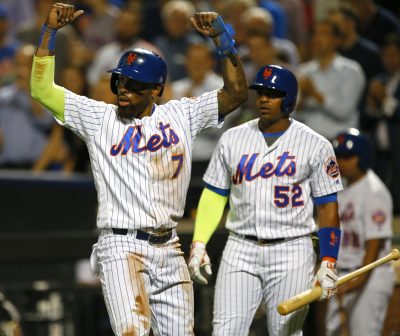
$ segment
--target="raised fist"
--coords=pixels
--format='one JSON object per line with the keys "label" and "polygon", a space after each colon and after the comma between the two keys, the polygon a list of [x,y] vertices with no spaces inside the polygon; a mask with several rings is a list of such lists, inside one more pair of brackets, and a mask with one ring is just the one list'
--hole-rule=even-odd
{"label": "raised fist", "polygon": [[84,13],[84,10],[75,11],[75,7],[73,5],[61,3],[56,3],[51,6],[48,14],[46,22],[47,26],[51,28],[59,29],[65,26],[71,22]]}
{"label": "raised fist", "polygon": [[213,21],[218,17],[218,14],[214,12],[199,12],[194,15],[194,18],[191,18],[191,22],[193,26],[197,31],[206,36],[212,37],[216,36],[215,32],[212,26]]}

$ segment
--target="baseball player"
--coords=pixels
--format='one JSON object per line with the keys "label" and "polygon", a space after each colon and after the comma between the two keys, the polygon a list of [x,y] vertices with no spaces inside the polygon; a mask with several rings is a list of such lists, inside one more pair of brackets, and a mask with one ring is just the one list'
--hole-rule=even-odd
{"label": "baseball player", "polygon": [[220,16],[215,12],[198,13],[190,20],[199,33],[213,38],[221,58],[224,87],[197,97],[171,101],[158,107],[153,100],[162,94],[167,74],[166,64],[160,56],[150,50],[136,49],[123,53],[116,68],[111,70],[111,89],[118,97],[118,106],[108,104],[77,95],[53,83],[54,73],[54,38],[58,30],[80,16],[84,12],[75,10],[71,5],[56,3],[50,9],[34,59],[31,81],[31,92],[34,98],[50,109],[59,123],[71,129],[83,139],[88,147],[99,203],[97,222],[100,233],[97,245],[92,254],[93,265],[99,273],[106,304],[114,333],[118,335],[148,335],[151,328],[154,335],[193,335],[193,293],[192,284],[175,229],[178,220],[183,214],[185,199],[190,177],[193,142],[199,132],[207,127],[220,127],[225,116],[239,106],[247,97],[247,83],[233,45],[234,41]]}
{"label": "baseball player", "polygon": [[[368,138],[355,129],[350,129],[339,134],[333,141],[333,145],[338,161],[341,173],[348,183],[347,187],[338,196],[339,209],[342,232],[339,257],[337,265],[339,275],[344,275],[378,259],[388,254],[391,249],[392,227],[392,200],[388,189],[375,173],[370,168],[370,144]],[[329,300],[326,319],[327,335],[340,335],[344,328],[348,329],[350,335],[377,335],[381,335],[388,304],[394,286],[394,275],[392,266],[388,263],[362,275],[338,289],[338,296]],[[338,314],[338,310],[344,310],[345,316]],[[347,325],[342,324],[347,320]],[[340,316],[344,317],[341,322]]]}
{"label": "baseball player", "polygon": [[295,76],[286,68],[275,65],[266,65],[259,70],[250,88],[257,92],[256,106],[259,118],[248,122],[225,132],[216,148],[204,177],[206,187],[203,191],[199,204],[189,262],[189,269],[193,280],[207,285],[206,273],[211,274],[211,269],[205,247],[221,218],[227,199],[230,206],[226,227],[230,232],[223,254],[216,282],[214,302],[213,335],[247,335],[254,315],[262,300],[267,312],[268,335],[301,335],[307,307],[287,316],[280,316],[277,311],[278,303],[309,288],[312,284],[316,260],[316,256],[310,235],[317,230],[312,211],[316,205],[319,222],[319,235],[322,262],[314,280],[322,286],[322,299],[332,296],[335,292],[337,279],[335,265],[338,252],[340,233],[336,194],[342,187],[339,171],[331,144],[312,129],[288,117],[295,107],[298,88]]}

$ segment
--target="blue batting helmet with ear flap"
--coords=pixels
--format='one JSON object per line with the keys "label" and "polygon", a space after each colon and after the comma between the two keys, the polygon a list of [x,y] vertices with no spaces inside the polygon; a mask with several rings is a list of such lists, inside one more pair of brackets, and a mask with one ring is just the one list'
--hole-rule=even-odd
{"label": "blue batting helmet with ear flap", "polygon": [[268,65],[263,67],[259,70],[253,83],[248,87],[251,89],[256,90],[264,88],[268,88],[278,90],[284,92],[285,96],[282,101],[281,111],[286,114],[291,113],[295,108],[298,90],[298,86],[297,79],[291,71],[284,67],[277,65]]}
{"label": "blue batting helmet with ear flap", "polygon": [[[122,75],[143,83],[158,84],[164,87],[167,75],[167,66],[164,60],[159,55],[152,51],[140,48],[135,48],[137,49],[130,50],[124,53],[121,57],[116,68],[109,70],[112,74],[110,84],[111,89],[114,94],[117,94],[118,80],[119,75]],[[158,95],[161,96],[163,91],[163,87]]]}
{"label": "blue batting helmet with ear flap", "polygon": [[347,130],[338,134],[332,142],[333,147],[335,152],[337,156],[344,155],[355,155],[359,157],[359,167],[365,171],[369,168],[371,159],[371,145],[369,139],[366,135],[361,134],[360,131],[354,128],[351,128]]}

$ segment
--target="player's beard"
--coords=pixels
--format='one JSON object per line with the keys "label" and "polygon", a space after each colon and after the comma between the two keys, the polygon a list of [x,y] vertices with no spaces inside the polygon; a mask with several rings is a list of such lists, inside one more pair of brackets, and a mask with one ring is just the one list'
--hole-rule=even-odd
{"label": "player's beard", "polygon": [[130,104],[126,106],[120,106],[119,102],[118,104],[117,113],[117,118],[121,121],[125,123],[129,123],[130,122],[134,119],[136,118],[140,118],[146,109],[147,105],[151,103],[149,99],[142,99],[141,101],[136,104],[132,104],[132,102],[130,102]]}

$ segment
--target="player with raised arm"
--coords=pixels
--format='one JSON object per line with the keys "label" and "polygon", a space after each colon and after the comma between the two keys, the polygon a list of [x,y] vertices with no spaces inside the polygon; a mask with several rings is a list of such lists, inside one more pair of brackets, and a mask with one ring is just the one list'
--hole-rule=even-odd
{"label": "player with raised arm", "polygon": [[225,116],[247,99],[247,83],[230,34],[220,16],[213,12],[196,13],[191,20],[194,27],[201,34],[212,37],[220,54],[224,87],[197,97],[171,101],[163,105],[155,104],[154,99],[162,94],[167,72],[164,60],[154,52],[143,49],[130,50],[122,55],[116,68],[112,69],[111,89],[118,97],[118,106],[108,104],[77,95],[54,83],[54,42],[57,31],[81,15],[83,11],[76,11],[72,5],[57,3],[50,8],[33,64],[31,83],[32,96],[53,112],[57,121],[77,134],[84,140],[88,148],[99,202],[97,225],[100,230],[100,235],[91,257],[94,270],[98,271],[101,280],[104,297],[114,333],[118,335],[148,335],[151,328],[154,335],[193,335],[193,293],[192,284],[175,229],[179,218],[183,215],[186,194],[190,180],[192,146],[197,134],[206,127],[220,127]]}
{"label": "player with raised arm", "polygon": [[332,146],[329,141],[303,124],[290,118],[289,114],[295,109],[298,87],[296,77],[286,68],[275,65],[268,65],[261,68],[250,88],[257,91],[257,110],[259,117],[224,133],[215,151],[204,177],[206,185],[199,202],[189,263],[189,269],[193,280],[203,284],[208,283],[201,270],[211,274],[211,269],[205,247],[220,221],[228,198],[230,207],[226,225],[230,233],[223,254],[217,277],[214,301],[213,335],[247,335],[254,315],[259,305],[263,301],[267,314],[268,335],[301,335],[303,322],[308,311],[306,307],[286,316],[278,315],[277,305],[282,301],[311,287],[317,258],[310,235],[318,230],[312,214],[316,205],[319,225],[318,232],[322,262],[313,282],[322,288],[322,300],[335,294],[337,277],[335,268],[340,238],[339,220],[336,193],[342,189],[340,174]]}

